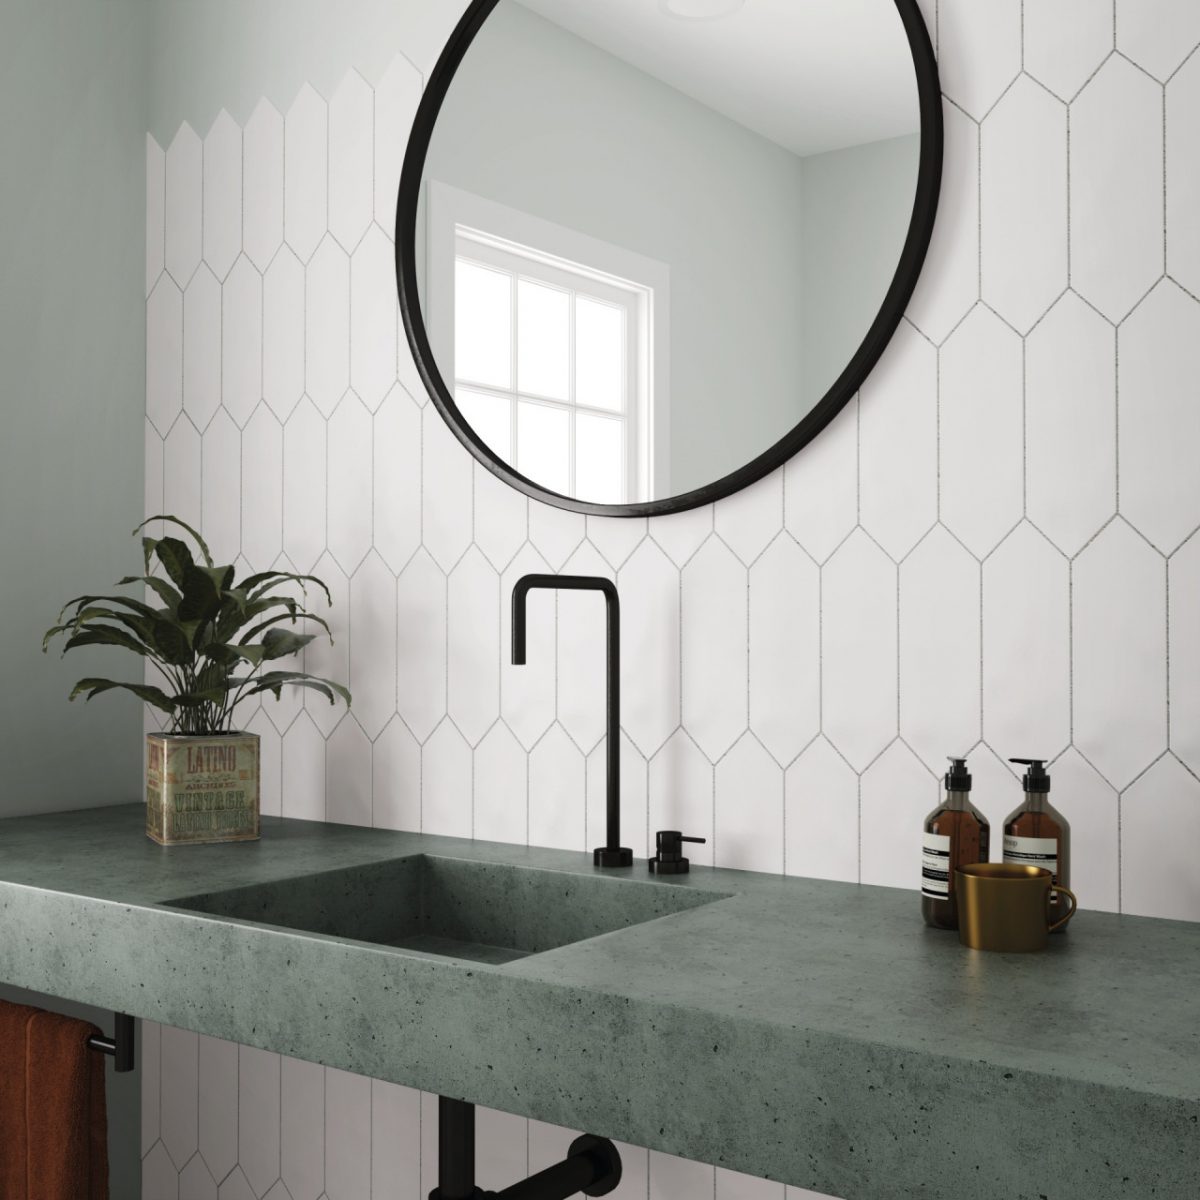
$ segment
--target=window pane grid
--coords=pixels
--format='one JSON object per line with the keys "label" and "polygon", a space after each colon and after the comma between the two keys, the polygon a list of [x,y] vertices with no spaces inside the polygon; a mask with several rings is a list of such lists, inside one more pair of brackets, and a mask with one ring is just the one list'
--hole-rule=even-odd
{"label": "window pane grid", "polygon": [[[492,262],[477,262],[468,254],[457,254],[457,269],[476,267],[508,277],[508,337],[507,388],[500,384],[497,355],[492,354],[490,378],[477,379],[459,371],[460,363],[470,369],[456,350],[455,391],[473,394],[459,409],[478,404],[486,395],[508,405],[508,446],[489,443],[495,452],[534,481],[569,495],[579,496],[581,463],[589,495],[579,497],[618,504],[628,498],[628,311],[617,304],[556,281],[544,280],[521,269],[505,270]],[[565,347],[539,347],[530,341],[522,348],[523,309],[532,325],[540,320],[543,333],[554,324],[552,308],[555,293],[566,299]],[[592,323],[590,353],[582,365],[590,390],[585,400],[580,401],[580,305]],[[555,385],[565,368],[565,397],[519,386],[525,381]],[[595,333],[597,315],[609,321],[607,356]],[[523,361],[540,354],[541,360],[523,371]],[[504,315],[502,307],[492,304],[492,320]],[[584,443],[580,443],[580,417],[584,417]],[[494,351],[496,330],[489,345]],[[555,355],[566,360],[555,365]],[[592,386],[596,376],[607,376]],[[564,416],[566,438],[562,438]]]}

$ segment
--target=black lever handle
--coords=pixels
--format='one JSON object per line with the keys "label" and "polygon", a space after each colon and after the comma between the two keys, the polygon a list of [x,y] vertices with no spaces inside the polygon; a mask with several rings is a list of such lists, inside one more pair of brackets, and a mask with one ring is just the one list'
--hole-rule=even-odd
{"label": "black lever handle", "polygon": [[672,874],[687,873],[690,869],[690,862],[682,853],[682,843],[703,843],[707,840],[702,837],[685,836],[679,830],[659,830],[656,835],[657,854],[649,860],[649,868],[652,873],[663,874]]}

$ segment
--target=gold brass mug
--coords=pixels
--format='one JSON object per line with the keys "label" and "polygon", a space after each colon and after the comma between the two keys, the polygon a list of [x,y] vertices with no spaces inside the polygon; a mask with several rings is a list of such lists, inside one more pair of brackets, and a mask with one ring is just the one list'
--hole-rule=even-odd
{"label": "gold brass mug", "polygon": [[1073,892],[1059,884],[1052,889],[1061,896],[1070,897],[1071,907],[1067,915],[1052,923],[1049,909],[1052,877],[1048,870],[1038,867],[1008,863],[980,863],[957,868],[956,879],[960,942],[974,949],[1007,952],[1028,952],[1046,949],[1049,933],[1065,926],[1077,910],[1077,900]]}

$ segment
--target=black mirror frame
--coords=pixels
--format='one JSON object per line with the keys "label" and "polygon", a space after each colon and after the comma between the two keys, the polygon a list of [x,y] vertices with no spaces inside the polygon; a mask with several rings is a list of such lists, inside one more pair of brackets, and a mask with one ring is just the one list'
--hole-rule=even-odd
{"label": "black mirror frame", "polygon": [[425,164],[435,124],[453,78],[476,35],[500,0],[473,0],[443,50],[428,81],[413,124],[401,174],[396,218],[395,249],[400,308],[409,344],[422,379],[437,408],[461,443],[494,475],[530,497],[567,510],[590,515],[621,517],[645,517],[686,511],[732,495],[781,466],[825,429],[858,391],[885,350],[901,320],[923,267],[935,222],[942,175],[944,137],[941,94],[936,58],[917,0],[894,0],[909,42],[917,80],[921,133],[918,173],[913,210],[897,269],[880,309],[854,356],[826,394],[793,429],[762,453],[733,472],[701,488],[663,499],[617,505],[586,502],[545,489],[500,460],[460,414],[435,362],[420,308],[416,264],[416,224]]}

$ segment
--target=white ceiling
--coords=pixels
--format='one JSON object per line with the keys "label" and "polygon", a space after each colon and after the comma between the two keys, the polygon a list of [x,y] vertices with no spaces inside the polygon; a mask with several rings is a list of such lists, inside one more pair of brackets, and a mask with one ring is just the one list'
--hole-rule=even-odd
{"label": "white ceiling", "polygon": [[915,132],[919,129],[914,67],[894,0],[749,0],[735,13],[710,20],[683,20],[664,11],[660,0],[519,0],[526,7],[793,152],[806,155]]}

